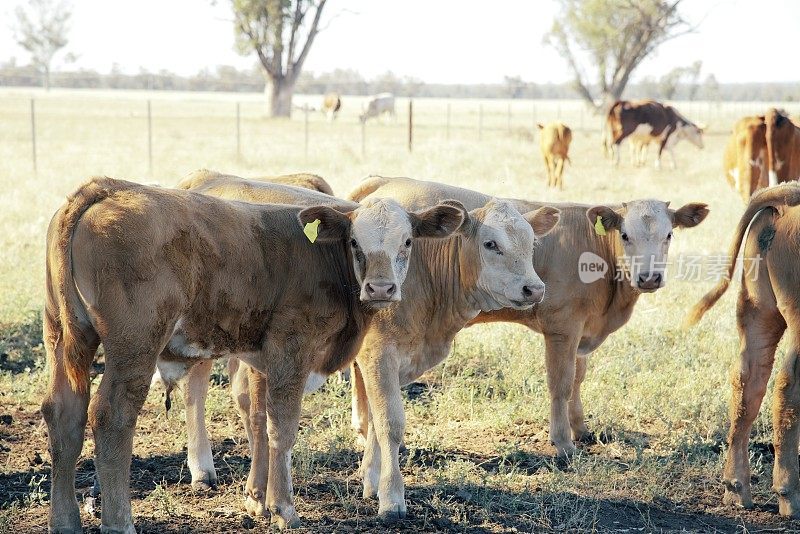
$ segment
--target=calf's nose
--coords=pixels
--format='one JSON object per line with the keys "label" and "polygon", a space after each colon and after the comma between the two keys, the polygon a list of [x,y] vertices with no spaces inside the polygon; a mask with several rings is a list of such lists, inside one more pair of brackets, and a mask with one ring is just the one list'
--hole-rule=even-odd
{"label": "calf's nose", "polygon": [[396,284],[392,283],[385,283],[367,282],[365,285],[366,292],[370,299],[381,300],[389,300],[396,292]]}
{"label": "calf's nose", "polygon": [[523,286],[522,291],[523,296],[525,302],[534,303],[538,303],[542,301],[544,297],[545,292],[545,288],[544,284],[528,284]]}
{"label": "calf's nose", "polygon": [[644,289],[657,289],[661,286],[662,278],[662,273],[647,273],[645,274],[640,274],[638,278],[638,284],[639,288]]}

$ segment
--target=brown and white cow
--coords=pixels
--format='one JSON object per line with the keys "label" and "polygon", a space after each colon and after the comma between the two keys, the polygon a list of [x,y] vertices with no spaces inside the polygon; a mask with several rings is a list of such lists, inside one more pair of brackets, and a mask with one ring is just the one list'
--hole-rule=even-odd
{"label": "brown and white cow", "polygon": [[800,278],[800,257],[797,246],[800,221],[800,184],[788,183],[755,192],[737,226],[730,249],[727,275],[695,305],[688,317],[688,324],[695,324],[717,302],[727,289],[734,274],[738,253],[742,251],[745,267],[736,307],[736,318],[740,342],[740,357],[731,370],[732,396],[729,409],[731,419],[723,478],[725,489],[724,502],[749,508],[753,506],[748,446],[751,427],[758,414],[771,375],[777,345],[785,333],[789,336],[785,360],[776,378],[773,396],[773,437],[775,452],[772,488],[778,494],[779,514],[800,519],[800,484],[798,458],[798,448],[800,432],[800,295],[797,282]]}
{"label": "brown and white cow", "polygon": [[[246,488],[246,507],[251,514],[270,513],[281,527],[300,523],[293,504],[289,456],[297,434],[301,397],[309,372],[328,374],[347,364],[363,340],[366,328],[376,311],[400,299],[400,289],[414,256],[410,246],[420,237],[445,237],[463,225],[463,208],[455,201],[417,214],[407,212],[391,200],[375,200],[356,207],[262,205],[223,200],[193,192],[153,187],[107,178],[94,178],[79,188],[53,216],[47,235],[47,277],[44,334],[51,380],[43,405],[53,463],[49,527],[51,532],[81,532],[81,521],[74,488],[76,464],[88,419],[95,437],[95,463],[103,492],[102,529],[106,532],[134,533],[129,488],[132,441],[138,413],[147,394],[154,369],[177,379],[190,362],[235,355],[267,378],[251,390],[254,454]],[[99,343],[104,344],[106,367],[99,387],[90,404],[89,370]]]}
{"label": "brown and white cow", "polygon": [[378,118],[384,114],[390,115],[392,118],[396,117],[395,112],[395,96],[391,93],[381,93],[370,97],[370,98],[365,105],[362,113],[360,116],[360,120],[363,124],[370,118]]}
{"label": "brown and white cow", "polygon": [[324,95],[322,106],[322,111],[331,123],[336,118],[342,106],[341,96],[336,92],[332,92]]}
{"label": "brown and white cow", "polygon": [[614,164],[619,165],[619,146],[622,141],[631,136],[641,145],[643,137],[648,137],[659,144],[659,148],[655,166],[660,169],[662,155],[665,150],[669,152],[671,159],[672,167],[675,168],[674,147],[680,140],[686,139],[699,148],[703,148],[703,142],[702,138],[703,128],[694,124],[678,112],[674,107],[650,100],[640,101],[618,101],[613,104],[606,117],[606,134],[608,138],[604,139],[604,143],[609,143],[612,151]]}
{"label": "brown and white cow", "polygon": [[557,187],[563,191],[563,172],[565,163],[569,161],[569,149],[572,138],[572,133],[570,128],[562,122],[558,121],[549,123],[546,125],[539,123],[537,125],[540,130],[540,149],[547,169],[548,179],[548,187]]}
{"label": "brown and white cow", "polygon": [[[526,310],[540,302],[545,293],[545,287],[535,270],[532,259],[535,240],[546,234],[559,222],[559,211],[547,205],[521,215],[511,202],[484,197],[485,202],[475,202],[457,237],[420,247],[410,267],[407,282],[413,305],[404,302],[382,311],[370,326],[357,358],[358,366],[350,376],[354,379],[360,374],[364,393],[369,400],[369,419],[362,468],[364,497],[379,497],[379,516],[386,521],[405,517],[404,487],[399,465],[399,448],[403,440],[404,417],[401,387],[444,359],[450,351],[454,336],[480,313],[505,309]],[[413,203],[417,193],[424,195],[425,182],[398,178],[411,187],[411,191],[396,187],[383,190],[384,178],[369,178],[350,194],[350,198],[362,202],[387,194],[404,203]],[[494,273],[512,271],[514,277],[501,280]],[[476,220],[476,214],[484,214],[481,223]]]}
{"label": "brown and white cow", "polygon": [[[616,206],[595,206],[568,204],[552,204],[560,210],[560,222],[550,233],[538,239],[533,264],[548,288],[542,302],[527,310],[506,309],[482,312],[470,320],[469,324],[500,321],[520,323],[545,336],[545,356],[551,405],[550,437],[559,455],[567,455],[576,449],[572,441],[588,438],[579,388],[585,376],[587,358],[608,336],[627,322],[640,295],[663,287],[665,281],[663,269],[674,228],[686,228],[698,225],[709,213],[705,204],[688,204],[677,210],[669,209],[668,203],[655,200],[639,200]],[[364,465],[365,494],[372,494],[378,482],[377,465],[381,468],[380,486],[384,486],[388,468],[373,457],[374,436],[369,437],[368,413],[375,417],[374,399],[386,404],[373,384],[377,377],[364,375],[365,351],[374,343],[369,332],[352,373],[354,381],[353,424],[367,441]],[[454,196],[467,206],[481,205],[489,196],[457,187],[402,178],[373,177],[360,188],[375,195],[390,195],[406,206],[424,206],[444,197]],[[425,343],[436,350],[418,350],[392,370],[400,379],[400,384],[410,381],[441,361],[449,349],[453,337],[439,334],[434,323],[424,334]],[[542,203],[511,199],[521,212],[541,209]],[[402,419],[395,414],[396,423],[389,423],[394,440],[402,437]],[[429,325],[430,318],[420,319],[403,317],[415,325]],[[383,388],[390,386],[396,392],[399,385],[382,376]],[[621,260],[637,258],[626,272]],[[598,216],[605,236],[596,235]],[[392,363],[399,358],[396,354],[383,357]],[[359,369],[368,387],[359,383]],[[385,418],[385,407],[381,406],[377,413]],[[370,198],[357,193],[352,199]],[[386,440],[379,445],[383,453]],[[377,423],[387,425],[384,418]],[[381,462],[390,460],[384,455]]]}
{"label": "brown and white cow", "polygon": [[784,111],[773,108],[765,114],[767,151],[766,166],[769,186],[773,186],[779,183],[800,179],[800,126],[793,123]]}

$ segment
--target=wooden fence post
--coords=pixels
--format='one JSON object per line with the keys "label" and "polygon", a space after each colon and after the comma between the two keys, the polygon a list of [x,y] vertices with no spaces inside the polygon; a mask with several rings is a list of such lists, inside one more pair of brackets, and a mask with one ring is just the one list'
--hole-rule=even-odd
{"label": "wooden fence post", "polygon": [[240,102],[236,102],[236,142],[237,160],[241,161],[241,129]]}
{"label": "wooden fence post", "polygon": [[408,114],[408,149],[409,153],[412,152],[413,140],[413,100],[409,99]]}
{"label": "wooden fence post", "polygon": [[32,153],[33,166],[34,174],[38,172],[37,156],[36,139],[35,116],[35,102],[33,98],[30,101],[30,113],[31,131]]}
{"label": "wooden fence post", "polygon": [[151,102],[149,99],[147,102],[147,109],[148,131],[148,163],[149,173],[151,177],[153,174],[153,166],[152,143],[152,121],[151,106]]}

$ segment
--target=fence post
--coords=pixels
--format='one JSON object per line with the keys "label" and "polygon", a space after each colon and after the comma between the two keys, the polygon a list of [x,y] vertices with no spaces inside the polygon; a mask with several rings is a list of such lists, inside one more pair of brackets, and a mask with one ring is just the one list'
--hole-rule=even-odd
{"label": "fence post", "polygon": [[483,117],[483,105],[479,103],[479,112],[478,133],[478,140],[481,141],[482,139]]}
{"label": "fence post", "polygon": [[148,163],[149,173],[151,177],[153,173],[152,139],[152,121],[151,106],[151,102],[149,99],[147,102],[147,109],[148,131]]}
{"label": "fence post", "polygon": [[236,142],[237,160],[241,160],[241,145],[240,124],[241,120],[240,119],[240,102],[236,102]]}
{"label": "fence post", "polygon": [[508,133],[511,133],[512,112],[511,107],[511,103],[508,104],[507,117],[507,129]]}
{"label": "fence post", "polygon": [[365,129],[366,121],[362,119],[361,124],[361,154],[362,158],[365,158]]}
{"label": "fence post", "polygon": [[305,155],[305,159],[308,160],[309,146],[309,107],[307,104],[303,106],[304,116],[304,139]]}
{"label": "fence post", "polygon": [[35,115],[35,102],[33,98],[31,98],[30,103],[30,110],[31,132],[32,151],[32,155],[33,167],[34,173],[38,173],[37,157],[36,140]]}
{"label": "fence post", "polygon": [[450,136],[451,114],[451,105],[449,101],[447,105],[446,120],[446,140],[450,141]]}
{"label": "fence post", "polygon": [[413,140],[413,100],[409,99],[408,114],[408,150],[410,154],[412,152]]}

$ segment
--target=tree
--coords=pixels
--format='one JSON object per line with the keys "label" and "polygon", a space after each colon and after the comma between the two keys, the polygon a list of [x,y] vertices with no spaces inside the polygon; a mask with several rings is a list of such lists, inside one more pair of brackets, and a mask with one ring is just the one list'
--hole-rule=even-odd
{"label": "tree", "polygon": [[659,90],[660,96],[664,99],[669,100],[674,98],[676,93],[681,85],[686,86],[686,97],[690,100],[694,100],[698,89],[698,81],[703,62],[697,59],[691,66],[674,68],[669,72],[661,77],[659,81]]}
{"label": "tree", "polygon": [[[552,29],[545,37],[545,42],[554,47],[566,60],[573,75],[575,90],[586,100],[599,109],[605,109],[621,97],[633,73],[643,60],[664,42],[694,30],[677,10],[682,0],[558,0],[561,6],[561,14],[555,19]],[[594,70],[594,80],[586,73]]]}
{"label": "tree", "polygon": [[15,12],[16,18],[15,39],[19,45],[31,55],[31,62],[35,67],[43,72],[45,89],[49,90],[51,65],[54,57],[59,50],[66,46],[68,41],[67,36],[69,29],[69,20],[72,14],[70,6],[63,1],[43,0],[29,0],[26,8],[22,6],[17,7]]}
{"label": "tree", "polygon": [[320,30],[319,25],[322,12],[327,0],[231,0],[235,21],[235,28],[239,52],[245,54],[255,51],[267,82],[270,109],[272,117],[289,117],[291,113],[291,102],[295,85],[316,36]]}

